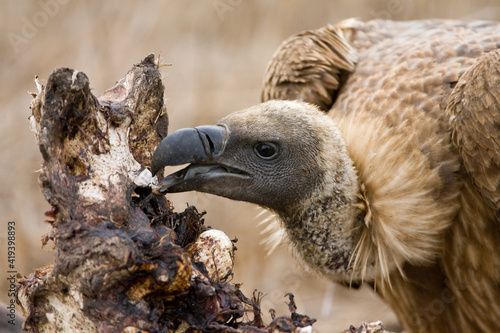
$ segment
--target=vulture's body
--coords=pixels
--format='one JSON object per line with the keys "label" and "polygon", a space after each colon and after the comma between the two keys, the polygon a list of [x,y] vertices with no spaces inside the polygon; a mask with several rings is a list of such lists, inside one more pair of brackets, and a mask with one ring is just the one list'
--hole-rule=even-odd
{"label": "vulture's body", "polygon": [[[191,166],[168,177],[161,184],[161,192],[196,190],[255,203],[270,209],[279,216],[287,235],[297,254],[309,267],[335,281],[346,283],[370,282],[395,311],[408,332],[497,332],[500,328],[500,54],[500,25],[494,22],[430,21],[405,22],[348,20],[337,25],[293,36],[281,45],[267,69],[262,100],[289,99],[302,102],[272,101],[229,115],[214,126],[203,126],[189,132],[175,132],[161,143],[153,159],[153,173],[164,165],[175,165],[190,162]],[[328,112],[326,116],[310,103]],[[194,146],[192,155],[184,153]]]}

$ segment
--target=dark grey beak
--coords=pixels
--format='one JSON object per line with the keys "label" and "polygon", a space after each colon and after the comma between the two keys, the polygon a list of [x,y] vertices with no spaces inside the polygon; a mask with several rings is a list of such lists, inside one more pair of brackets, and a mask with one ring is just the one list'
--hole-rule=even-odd
{"label": "dark grey beak", "polygon": [[164,138],[154,152],[151,167],[153,176],[164,166],[172,166],[191,163],[190,166],[164,178],[160,183],[158,187],[154,189],[154,193],[159,194],[164,194],[168,192],[179,192],[188,191],[199,187],[204,178],[225,173],[227,169],[220,166],[214,161],[224,150],[226,142],[227,132],[227,128],[217,125],[212,126],[201,126],[194,128],[187,128],[178,130]]}
{"label": "dark grey beak", "polygon": [[186,128],[178,130],[169,135],[163,139],[155,151],[152,159],[151,170],[154,176],[162,167],[209,161],[218,155],[224,149],[226,133],[226,128],[221,126],[200,126],[195,128]]}

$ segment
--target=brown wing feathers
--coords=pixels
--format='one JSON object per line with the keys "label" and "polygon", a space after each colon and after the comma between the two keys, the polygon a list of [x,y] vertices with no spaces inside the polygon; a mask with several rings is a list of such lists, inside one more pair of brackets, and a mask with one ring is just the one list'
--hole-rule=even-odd
{"label": "brown wing feathers", "polygon": [[304,101],[318,105],[322,110],[327,111],[333,103],[335,93],[339,87],[343,74],[353,70],[356,57],[355,52],[345,40],[342,28],[330,25],[321,29],[302,32],[283,42],[274,55],[266,71],[264,88],[262,94],[262,101],[274,99],[284,99]]}
{"label": "brown wing feathers", "polygon": [[452,130],[453,140],[461,154],[465,168],[470,175],[479,193],[497,212],[500,208],[500,50],[488,52],[464,73],[455,87],[450,97],[447,112],[450,118],[450,126]]}

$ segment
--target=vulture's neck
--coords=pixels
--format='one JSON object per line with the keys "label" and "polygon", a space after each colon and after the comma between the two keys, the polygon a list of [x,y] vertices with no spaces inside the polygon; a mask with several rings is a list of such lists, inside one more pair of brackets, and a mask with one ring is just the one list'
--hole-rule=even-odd
{"label": "vulture's neck", "polygon": [[445,195],[446,186],[440,174],[441,168],[450,168],[452,172],[458,172],[458,163],[444,159],[442,164],[435,161],[426,152],[426,147],[442,146],[443,151],[450,149],[445,141],[434,137],[421,137],[405,121],[395,127],[385,123],[384,119],[374,117],[367,120],[365,114],[353,112],[345,116],[335,117],[337,128],[318,151],[326,153],[319,158],[323,164],[319,167],[326,172],[323,181],[307,202],[300,204],[293,214],[280,214],[290,240],[303,260],[318,271],[330,275],[333,280],[373,281],[381,279],[390,283],[391,274],[400,274],[404,276],[403,265],[407,263],[417,266],[432,265],[441,253],[446,231],[451,225],[459,207],[456,198],[458,191],[450,191]]}
{"label": "vulture's neck", "polygon": [[[446,187],[440,175],[440,164],[431,160],[424,147],[433,147],[438,144],[443,145],[443,150],[449,149],[446,142],[432,137],[418,137],[419,131],[412,131],[405,122],[391,127],[380,118],[363,119],[364,114],[353,113],[335,118],[336,127],[321,132],[320,138],[324,138],[318,151],[323,153],[318,159],[322,163],[318,166],[324,173],[322,180],[310,197],[286,212],[279,213],[290,240],[301,258],[311,267],[320,272],[331,276],[333,280],[373,281],[380,278],[390,283],[390,275],[398,272],[404,275],[403,268],[404,262],[419,266],[433,264],[442,251],[443,238],[457,213],[458,206],[455,191],[446,196],[442,194]],[[444,160],[443,168],[447,168],[447,163],[457,171],[456,162]]]}
{"label": "vulture's neck", "polygon": [[349,281],[352,277],[351,263],[352,255],[360,237],[360,229],[366,212],[360,208],[358,176],[352,161],[347,152],[345,144],[341,138],[337,136],[333,146],[330,140],[324,143],[329,146],[329,152],[334,147],[332,154],[327,158],[322,159],[324,165],[320,166],[325,171],[322,182],[308,199],[295,206],[294,209],[279,213],[289,239],[293,244],[298,256],[307,264],[320,273],[328,275],[335,280]]}

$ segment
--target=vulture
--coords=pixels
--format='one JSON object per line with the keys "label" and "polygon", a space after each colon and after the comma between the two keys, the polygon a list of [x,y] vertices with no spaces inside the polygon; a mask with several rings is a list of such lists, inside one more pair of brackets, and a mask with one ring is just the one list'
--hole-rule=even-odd
{"label": "vulture", "polygon": [[272,58],[265,72],[261,104],[228,115],[213,125],[178,130],[164,138],[154,153],[151,165],[153,176],[167,165],[190,165],[162,179],[154,189],[156,194],[190,191],[199,191],[257,204],[275,213],[296,255],[307,266],[330,280],[349,285],[369,284],[392,307],[406,332],[500,332],[500,23],[486,21],[432,20],[398,22],[383,20],[365,22],[349,19],[333,25],[296,34],[283,42]]}

